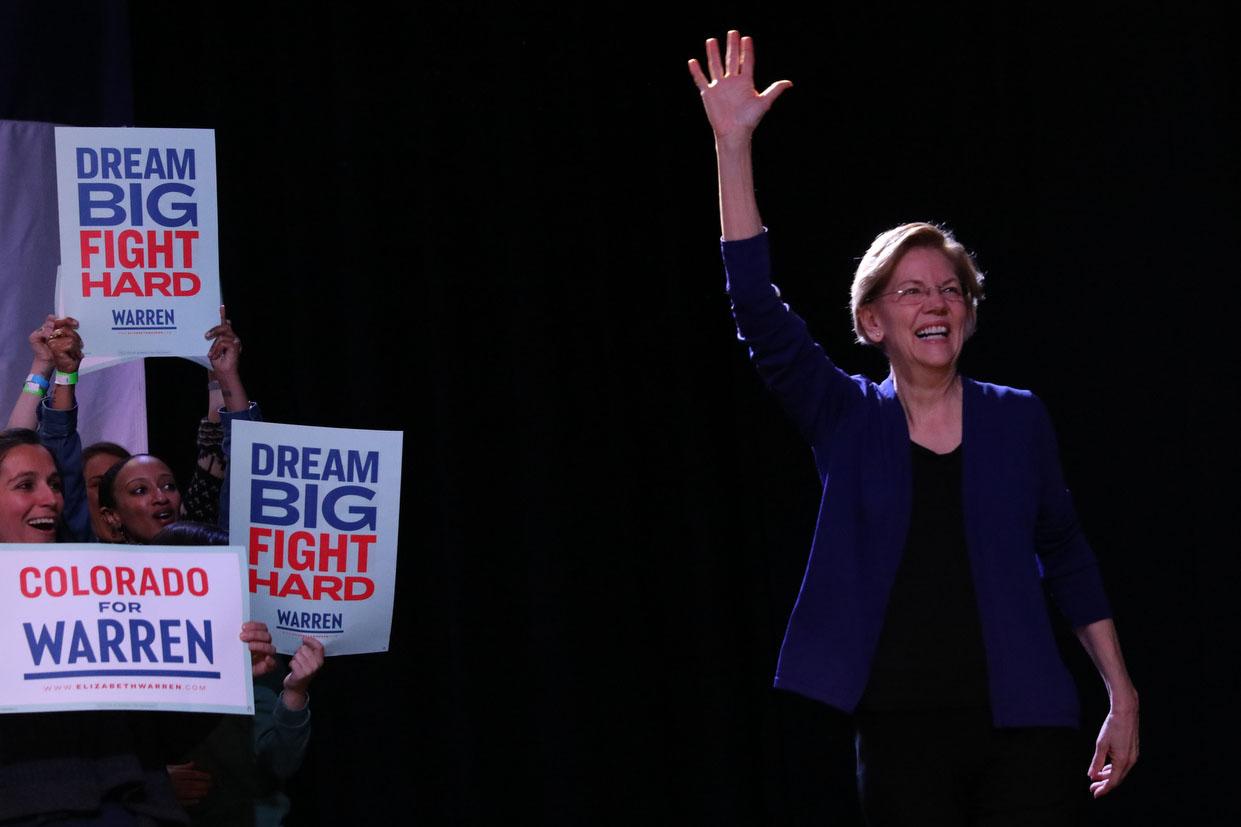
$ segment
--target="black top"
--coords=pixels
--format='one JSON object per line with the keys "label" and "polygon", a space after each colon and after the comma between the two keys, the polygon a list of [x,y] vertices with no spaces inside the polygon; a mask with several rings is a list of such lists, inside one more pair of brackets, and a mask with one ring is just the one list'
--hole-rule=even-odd
{"label": "black top", "polygon": [[976,597],[966,545],[962,499],[962,447],[941,456],[911,441],[913,480],[912,514],[905,548],[890,595],[884,624],[867,687],[859,707],[868,710],[988,707],[986,664]]}

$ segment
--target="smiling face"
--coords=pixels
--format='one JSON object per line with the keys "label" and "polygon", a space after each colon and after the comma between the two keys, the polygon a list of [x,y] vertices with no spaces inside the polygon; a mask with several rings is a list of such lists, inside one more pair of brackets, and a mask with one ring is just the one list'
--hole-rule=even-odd
{"label": "smiling face", "polygon": [[113,487],[116,508],[103,507],[100,511],[111,527],[119,530],[123,527],[126,536],[133,542],[148,543],[162,528],[177,521],[180,517],[181,497],[171,470],[159,458],[139,454],[126,462],[117,475]]}
{"label": "smiling face", "polygon": [[39,543],[55,541],[55,533],[64,505],[60,477],[50,453],[42,446],[21,444],[11,447],[0,462],[0,543]]}
{"label": "smiling face", "polygon": [[[961,287],[951,261],[940,251],[931,247],[914,247],[903,254],[893,269],[890,279],[878,296],[860,307],[859,316],[866,338],[883,349],[898,375],[918,370],[931,370],[935,372],[955,371],[956,362],[968,333],[970,319],[967,301],[952,301],[940,291],[945,287]],[[911,303],[900,300],[894,292],[912,287],[922,288],[923,299]]]}

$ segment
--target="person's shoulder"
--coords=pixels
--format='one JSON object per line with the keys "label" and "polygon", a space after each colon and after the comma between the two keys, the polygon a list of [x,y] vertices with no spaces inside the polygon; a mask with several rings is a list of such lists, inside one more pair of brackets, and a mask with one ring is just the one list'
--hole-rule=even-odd
{"label": "person's shoulder", "polygon": [[962,380],[966,388],[985,399],[992,400],[1002,403],[1016,405],[1036,403],[1040,404],[1038,398],[1031,390],[975,380],[963,376]]}
{"label": "person's shoulder", "polygon": [[971,398],[987,409],[1007,416],[1020,415],[1038,417],[1047,417],[1045,405],[1033,391],[1027,389],[974,380],[963,377],[963,381],[967,398]]}

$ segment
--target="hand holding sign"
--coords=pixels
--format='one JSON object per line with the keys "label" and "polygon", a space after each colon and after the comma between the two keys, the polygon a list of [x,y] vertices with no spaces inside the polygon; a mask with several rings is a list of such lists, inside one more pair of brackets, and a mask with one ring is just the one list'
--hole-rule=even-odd
{"label": "hand holding sign", "polygon": [[52,320],[53,330],[46,340],[57,374],[51,405],[58,410],[70,410],[76,407],[74,386],[77,380],[77,373],[83,358],[83,342],[77,331],[78,323],[75,319],[66,317]]}
{"label": "hand holding sign", "polygon": [[276,648],[272,643],[272,638],[265,623],[254,621],[248,621],[243,624],[240,639],[247,644],[250,651],[253,676],[257,677],[267,674],[274,670],[278,665],[275,658]]}
{"label": "hand holding sign", "polygon": [[67,317],[52,320],[53,329],[47,339],[47,343],[55,368],[62,373],[76,373],[83,357],[83,342],[77,331],[78,323],[75,319]]}
{"label": "hand holding sign", "polygon": [[54,358],[48,343],[55,327],[54,323],[57,318],[52,314],[48,314],[42,324],[31,333],[28,339],[33,355],[31,373],[48,376],[54,368]]}
{"label": "hand holding sign", "polygon": [[303,643],[294,654],[290,662],[290,672],[284,679],[284,689],[281,700],[288,709],[296,711],[304,708],[308,701],[307,689],[314,676],[324,664],[324,645],[311,635],[302,636]]}
{"label": "hand holding sign", "polygon": [[219,305],[220,323],[207,331],[204,337],[213,341],[208,353],[208,358],[224,399],[227,411],[245,411],[249,405],[248,397],[241,382],[239,370],[241,343],[226,315],[225,305]]}
{"label": "hand holding sign", "polygon": [[28,341],[32,351],[32,360],[30,370],[31,377],[27,382],[23,393],[19,394],[8,419],[6,428],[23,428],[36,431],[39,423],[38,409],[44,395],[49,390],[48,381],[52,376],[55,360],[49,341],[55,329],[56,317],[49,313],[39,327],[30,333]]}
{"label": "hand holding sign", "polygon": [[219,306],[220,323],[206,332],[205,337],[209,340],[214,340],[209,352],[208,357],[217,376],[221,373],[236,373],[238,369],[239,358],[241,351],[241,342],[232,327],[231,322],[226,316],[226,308],[223,304]]}

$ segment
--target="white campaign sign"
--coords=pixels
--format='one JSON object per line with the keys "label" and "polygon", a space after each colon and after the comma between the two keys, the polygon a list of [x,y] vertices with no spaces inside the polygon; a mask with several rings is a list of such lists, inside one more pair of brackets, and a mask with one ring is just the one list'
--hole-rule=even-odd
{"label": "white campaign sign", "polygon": [[220,300],[214,138],[213,130],[57,127],[55,131],[61,262],[57,288],[57,313],[78,319],[87,357],[83,370],[91,370],[116,360],[148,356],[202,357],[207,349],[203,334],[218,322]]}
{"label": "white campaign sign", "polygon": [[249,650],[238,638],[247,610],[242,571],[242,550],[235,547],[171,547],[51,544],[3,545],[0,553],[0,713],[101,709],[132,709],[254,714]]}
{"label": "white campaign sign", "polygon": [[390,637],[398,542],[402,447],[401,432],[342,429],[241,421],[233,422],[230,464],[230,540],[246,548],[252,619],[268,623],[279,652],[291,655],[301,644],[303,634],[322,641],[329,656],[387,651]]}

